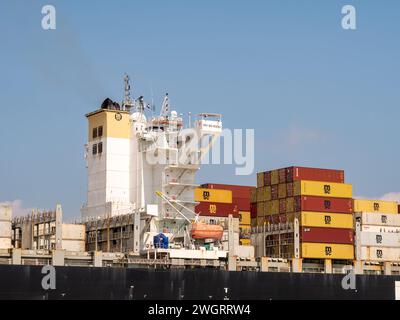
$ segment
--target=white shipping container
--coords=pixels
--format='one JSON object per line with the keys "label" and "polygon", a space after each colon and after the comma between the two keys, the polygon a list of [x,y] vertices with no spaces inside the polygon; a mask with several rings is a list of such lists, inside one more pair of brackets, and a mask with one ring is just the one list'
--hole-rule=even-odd
{"label": "white shipping container", "polygon": [[85,227],[84,225],[76,224],[62,224],[62,239],[65,240],[85,240]]}
{"label": "white shipping container", "polygon": [[362,219],[361,224],[364,225],[376,225],[395,226],[400,226],[400,214],[390,214],[370,213],[362,213],[361,215]]}
{"label": "white shipping container", "polygon": [[374,232],[379,232],[377,233],[383,232],[396,233],[400,233],[400,227],[388,226],[382,226],[368,225],[364,225],[362,226],[361,227],[361,231]]}
{"label": "white shipping container", "polygon": [[63,249],[67,251],[80,252],[84,252],[85,250],[85,241],[77,240],[63,240],[62,243],[62,249]]}
{"label": "white shipping container", "polygon": [[12,228],[11,221],[0,221],[0,238],[11,238],[12,234]]}
{"label": "white shipping container", "polygon": [[[222,242],[222,250],[228,251],[229,250],[228,233],[226,232],[223,233]],[[235,247],[239,246],[239,233],[234,233],[234,247]]]}
{"label": "white shipping container", "polygon": [[255,256],[257,257],[261,257],[264,255],[263,252],[264,248],[263,247],[263,234],[261,233],[252,233],[251,236],[251,245],[254,246],[255,250]]}
{"label": "white shipping container", "polygon": [[0,249],[8,249],[12,248],[11,242],[11,238],[0,238]]}
{"label": "white shipping container", "polygon": [[0,204],[0,221],[11,221],[12,217],[12,210],[10,206],[6,205]]}
{"label": "white shipping container", "polygon": [[39,236],[44,235],[44,224],[42,223],[38,225],[38,234],[41,235]]}
{"label": "white shipping container", "polygon": [[235,252],[234,254],[240,258],[242,258],[253,259],[255,255],[255,251],[254,246],[244,246],[238,245],[240,246],[235,246]]}
{"label": "white shipping container", "polygon": [[388,261],[399,262],[400,260],[400,248],[375,247],[361,247],[361,260],[368,261]]}
{"label": "white shipping container", "polygon": [[361,246],[365,246],[390,247],[400,247],[400,234],[398,233],[387,233],[365,232],[360,232],[360,244]]}

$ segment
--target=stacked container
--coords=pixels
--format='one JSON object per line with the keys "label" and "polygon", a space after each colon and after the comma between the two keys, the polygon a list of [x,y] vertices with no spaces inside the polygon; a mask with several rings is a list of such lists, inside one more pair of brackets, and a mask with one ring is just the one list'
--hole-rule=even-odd
{"label": "stacked container", "polygon": [[255,190],[255,187],[234,185],[220,184],[208,183],[201,186],[211,190],[224,190],[232,192],[232,203],[238,211],[239,221],[239,226],[240,232],[239,237],[239,241],[241,245],[250,245],[251,219],[251,195],[253,190]]}
{"label": "stacked container", "polygon": [[259,188],[258,187],[251,189],[250,198],[250,205],[251,223],[251,227],[256,227],[257,225],[257,192]]}
{"label": "stacked container", "polygon": [[[300,224],[300,254],[302,258],[320,259],[324,258],[331,259],[354,259],[353,237],[352,196],[352,185],[344,183],[344,170],[338,170],[298,167],[288,167],[257,174],[257,192],[256,196],[257,210],[257,225],[292,223],[296,217]],[[268,235],[266,255],[289,257],[293,256],[294,250],[293,234],[285,234],[283,240],[281,235]]]}
{"label": "stacked container", "polygon": [[219,189],[201,188],[195,188],[195,201],[200,203],[195,207],[195,212],[201,216],[214,217],[228,217],[231,213],[235,219],[239,217],[237,206],[233,202],[232,191],[230,190]]}
{"label": "stacked container", "polygon": [[7,249],[12,248],[11,241],[12,243],[12,222],[11,224],[12,216],[12,211],[11,206],[3,204],[0,204],[0,249]]}
{"label": "stacked container", "polygon": [[354,199],[354,209],[356,221],[356,256],[357,260],[369,261],[400,262],[400,216],[398,213],[398,206],[397,202],[377,200],[360,200]]}

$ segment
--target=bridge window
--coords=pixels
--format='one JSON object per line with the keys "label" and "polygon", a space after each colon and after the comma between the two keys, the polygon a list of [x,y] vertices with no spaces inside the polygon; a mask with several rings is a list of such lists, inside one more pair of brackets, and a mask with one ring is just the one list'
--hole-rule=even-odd
{"label": "bridge window", "polygon": [[97,154],[97,144],[93,144],[92,150],[92,154],[95,155]]}

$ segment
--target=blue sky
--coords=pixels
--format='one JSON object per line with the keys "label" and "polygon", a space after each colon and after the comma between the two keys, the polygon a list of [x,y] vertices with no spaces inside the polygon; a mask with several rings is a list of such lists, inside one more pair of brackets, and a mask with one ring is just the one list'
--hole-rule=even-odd
{"label": "blue sky", "polygon": [[[223,114],[224,128],[254,128],[256,137],[256,172],[292,165],[301,165],[345,169],[347,182],[354,184],[354,195],[379,198],[388,192],[400,192],[400,153],[398,140],[400,87],[400,1],[306,1],[106,1],[30,1],[2,0],[0,4],[0,26],[1,60],[0,95],[2,103],[0,122],[0,201],[18,201],[19,208],[52,208],[60,201],[68,218],[80,217],[79,208],[86,198],[86,172],[82,146],[86,141],[86,121],[84,114],[97,108],[105,97],[121,100],[123,92],[122,77],[124,72],[129,73],[133,81],[134,95],[150,96],[152,90],[159,107],[164,92],[169,92],[171,103],[180,113],[217,112]],[[232,166],[207,166],[200,170],[199,182],[219,182],[241,184],[255,184],[255,176],[236,177]],[[357,31],[346,31],[341,28],[341,7],[346,4],[354,5],[357,11]],[[57,30],[45,31],[41,28],[41,7],[46,4],[55,5],[57,12]]]}

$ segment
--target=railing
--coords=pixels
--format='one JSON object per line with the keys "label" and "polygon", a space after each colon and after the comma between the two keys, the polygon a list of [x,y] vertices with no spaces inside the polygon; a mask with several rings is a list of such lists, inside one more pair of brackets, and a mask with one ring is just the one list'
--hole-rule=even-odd
{"label": "railing", "polygon": [[263,226],[260,226],[252,227],[252,234],[262,233],[266,233],[270,232],[279,231],[293,232],[294,231],[294,227],[293,223],[281,223],[277,224],[267,224]]}

